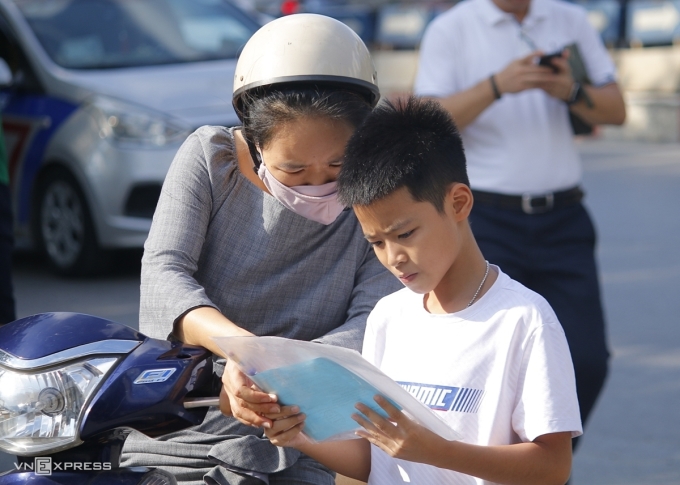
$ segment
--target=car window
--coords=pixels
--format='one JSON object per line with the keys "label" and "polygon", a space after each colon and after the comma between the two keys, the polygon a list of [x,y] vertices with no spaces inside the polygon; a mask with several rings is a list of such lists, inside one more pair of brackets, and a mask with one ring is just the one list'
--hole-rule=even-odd
{"label": "car window", "polygon": [[12,35],[2,13],[0,13],[0,58],[4,59],[13,71],[15,70],[17,62],[13,44],[14,44]]}
{"label": "car window", "polygon": [[40,93],[42,89],[24,53],[16,40],[16,36],[3,14],[0,12],[0,57],[3,58],[14,75],[16,83],[13,87],[14,90],[33,92]]}
{"label": "car window", "polygon": [[221,0],[14,0],[44,49],[54,62],[62,67],[74,69],[98,69],[176,63],[235,58],[241,48],[258,27],[254,21],[228,3]]}

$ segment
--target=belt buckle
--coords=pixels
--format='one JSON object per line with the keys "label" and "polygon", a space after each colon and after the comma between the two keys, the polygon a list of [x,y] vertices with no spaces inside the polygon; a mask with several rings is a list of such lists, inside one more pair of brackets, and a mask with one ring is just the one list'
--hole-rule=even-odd
{"label": "belt buckle", "polygon": [[[525,214],[539,214],[547,212],[554,208],[554,193],[548,193],[542,196],[532,197],[530,193],[526,193],[522,195],[522,201],[521,205],[522,209]],[[541,198],[545,199],[545,205],[541,206],[534,206],[533,201]]]}

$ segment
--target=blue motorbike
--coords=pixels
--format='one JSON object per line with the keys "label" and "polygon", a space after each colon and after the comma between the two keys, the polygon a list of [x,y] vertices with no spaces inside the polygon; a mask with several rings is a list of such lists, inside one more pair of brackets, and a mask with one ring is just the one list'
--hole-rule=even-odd
{"label": "blue motorbike", "polygon": [[0,328],[0,449],[17,457],[13,470],[0,474],[0,485],[36,484],[41,485],[176,485],[174,477],[161,470],[142,467],[120,468],[120,456],[123,444],[132,428],[151,436],[157,436],[198,424],[204,419],[208,405],[215,405],[219,384],[213,378],[211,353],[205,349],[174,342],[149,338],[127,326],[93,316],[74,313],[44,313],[21,319]]}

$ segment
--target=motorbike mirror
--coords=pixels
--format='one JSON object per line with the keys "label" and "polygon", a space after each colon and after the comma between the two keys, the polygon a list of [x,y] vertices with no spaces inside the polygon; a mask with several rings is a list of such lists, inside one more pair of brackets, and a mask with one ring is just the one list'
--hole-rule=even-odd
{"label": "motorbike mirror", "polygon": [[0,58],[0,88],[6,87],[11,85],[13,81],[13,77],[12,72],[7,63],[3,58]]}

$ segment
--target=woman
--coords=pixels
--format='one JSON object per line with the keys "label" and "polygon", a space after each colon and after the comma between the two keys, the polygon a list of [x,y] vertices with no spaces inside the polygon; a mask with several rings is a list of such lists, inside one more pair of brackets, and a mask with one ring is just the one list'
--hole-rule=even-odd
{"label": "woman", "polygon": [[[336,200],[335,181],[341,166],[346,141],[379,98],[371,57],[362,41],[345,25],[327,17],[306,14],[280,18],[261,28],[245,47],[237,65],[233,103],[244,125],[240,128],[203,127],[190,136],[179,151],[166,178],[143,257],[140,322],[141,331],[152,337],[169,337],[206,347],[222,358],[212,336],[275,335],[360,349],[366,317],[378,299],[400,286],[377,262],[351,210],[344,209]],[[276,412],[279,405],[268,395],[250,387],[252,383],[229,361],[223,374],[224,414],[212,407],[202,425],[153,440],[136,433],[126,441],[123,465],[160,466],[174,474],[180,483],[256,484],[291,483],[333,484],[329,470],[296,451],[275,449],[263,435],[261,427],[272,424],[260,414]]]}

